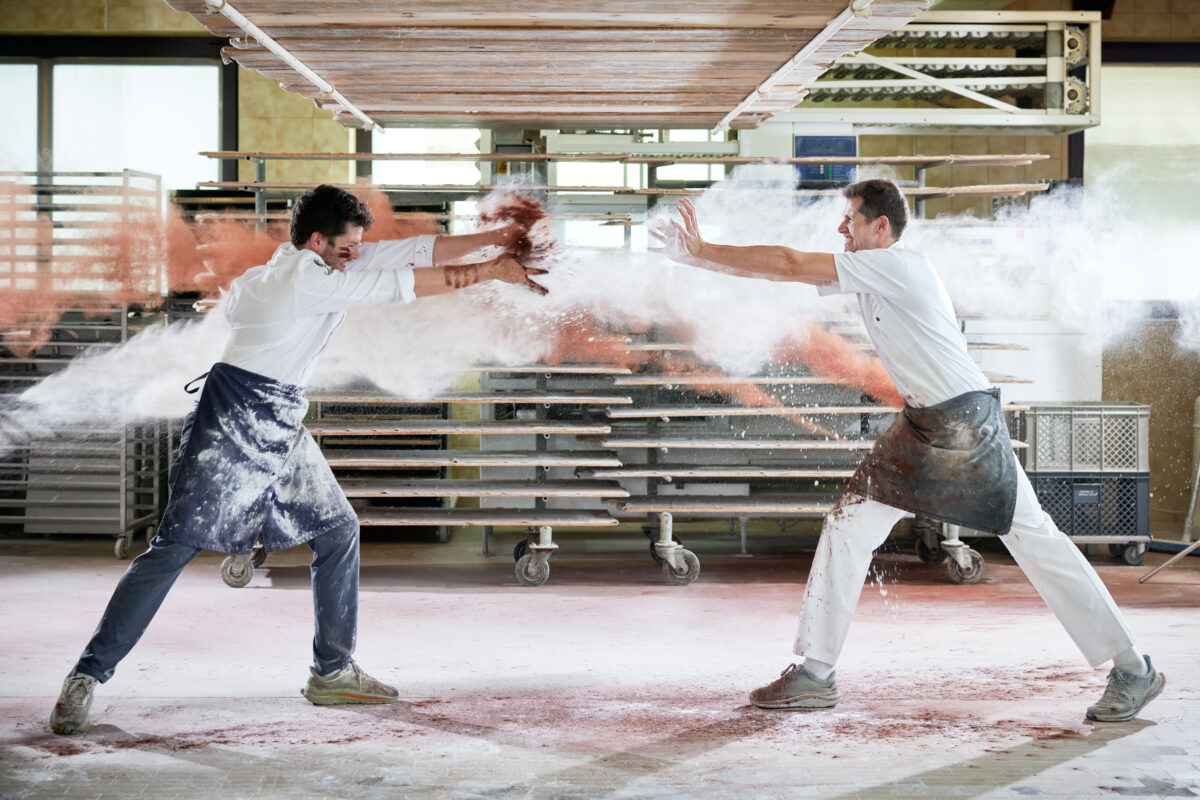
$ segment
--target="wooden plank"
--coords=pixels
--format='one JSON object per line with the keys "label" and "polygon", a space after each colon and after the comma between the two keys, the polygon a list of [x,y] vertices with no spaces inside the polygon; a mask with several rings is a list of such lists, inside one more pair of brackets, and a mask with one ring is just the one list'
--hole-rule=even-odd
{"label": "wooden plank", "polygon": [[[478,194],[514,188],[508,185],[490,184],[332,184],[347,190],[373,190],[385,192],[394,191],[439,193],[453,192],[467,194]],[[197,182],[197,187],[245,190],[285,190],[290,191],[303,190],[315,187],[317,183],[301,182],[209,181]],[[560,193],[609,193],[618,194],[637,193],[624,186],[569,186],[527,185],[523,184],[519,187],[522,192],[545,191]]]}
{"label": "wooden plank", "polygon": [[[607,417],[615,419],[694,417],[749,416],[800,416],[809,417],[827,415],[884,414],[898,413],[900,408],[879,405],[869,406],[793,406],[755,407],[729,406],[717,404],[688,406],[621,408],[611,408],[606,410]],[[1007,405],[1002,407],[1002,411],[1027,411],[1029,406]]]}
{"label": "wooden plank", "polygon": [[[239,159],[338,161],[408,160],[431,161],[494,161],[503,162],[596,161],[607,162],[623,154],[555,154],[533,153],[319,153],[240,151],[201,151],[198,155],[222,160]],[[478,219],[477,215],[463,218]]]}
{"label": "wooden plank", "polygon": [[599,511],[535,510],[443,509],[371,509],[359,513],[359,523],[364,526],[383,525],[412,526],[543,526],[596,527],[617,525],[618,521],[607,513]]}
{"label": "wooden plank", "polygon": [[831,165],[880,165],[929,167],[938,165],[977,166],[1023,166],[1036,161],[1048,159],[1050,155],[1040,154],[1000,154],[996,155],[892,156],[811,156],[788,158],[770,158],[743,156],[631,156],[624,159],[627,163],[637,163],[654,165],[695,163],[737,165],[760,164]]}
{"label": "wooden plank", "polygon": [[834,506],[833,502],[825,503],[797,498],[793,500],[744,497],[670,496],[633,497],[618,503],[618,509],[628,512],[716,513],[723,514],[802,515],[824,515]]}
{"label": "wooden plank", "polygon": [[372,405],[424,405],[447,404],[503,404],[526,405],[535,404],[558,405],[632,405],[632,399],[626,396],[609,395],[514,392],[500,394],[483,392],[477,393],[465,392],[440,395],[426,399],[407,399],[381,395],[357,394],[320,394],[308,396],[309,402]]}
{"label": "wooden plank", "polygon": [[632,370],[625,367],[602,365],[568,364],[546,365],[533,364],[517,366],[487,365],[480,365],[467,370],[473,372],[483,371],[501,373],[522,373],[545,374],[601,375],[627,376],[632,374]]}
{"label": "wooden plank", "polygon": [[607,417],[615,419],[690,417],[731,416],[800,416],[809,417],[830,415],[896,414],[900,409],[889,406],[791,406],[747,407],[712,404],[696,406],[674,406],[623,408],[611,408],[606,410]]}
{"label": "wooden plank", "polygon": [[1050,158],[1045,154],[951,155],[939,156],[881,156],[776,158],[745,156],[651,155],[635,155],[619,152],[603,154],[552,153],[521,153],[517,154],[475,153],[312,153],[245,151],[202,151],[199,155],[223,160],[240,159],[339,161],[363,161],[384,160],[538,162],[555,161],[620,162],[660,166],[671,164],[724,164],[728,165],[773,164],[930,166],[942,164],[964,166],[1019,166]]}
{"label": "wooden plank", "polygon": [[653,465],[644,467],[632,466],[610,469],[590,469],[583,471],[587,476],[600,479],[639,478],[681,478],[696,479],[711,478],[734,479],[813,479],[846,480],[853,475],[854,470],[846,470],[761,466],[700,467],[693,465]]}
{"label": "wooden plank", "polygon": [[628,438],[609,437],[601,440],[601,446],[612,448],[696,449],[729,450],[810,450],[840,451],[869,449],[874,446],[874,440],[859,439],[849,440],[766,439],[750,440],[740,439],[680,438],[652,438],[648,437]]}
{"label": "wooden plank", "polygon": [[619,467],[621,461],[609,453],[581,451],[561,452],[545,452],[439,451],[433,450],[421,451],[383,450],[361,451],[342,451],[326,450],[324,454],[330,467],[343,469],[354,468],[364,469],[467,466],[472,467],[530,467],[534,466],[557,467]]}
{"label": "wooden plank", "polygon": [[[680,50],[710,51],[718,40],[723,51],[780,49],[790,53],[795,50],[796,30],[757,28],[728,29],[644,28],[631,25],[622,27],[595,29],[586,27],[549,29],[461,27],[419,27],[376,25],[365,27],[335,26],[318,30],[299,24],[292,26],[275,26],[270,33],[281,45],[311,48],[339,48],[345,51],[359,46],[380,47],[390,45],[393,49],[409,53],[466,49],[477,52],[500,51],[525,51],[564,44],[583,49],[595,49],[607,53],[647,50],[653,52]],[[214,30],[224,25],[233,37],[241,36],[233,25],[220,18],[210,18]],[[237,49],[256,49],[258,43],[242,40],[233,46]]]}
{"label": "wooden plank", "polygon": [[[777,439],[756,440],[692,438],[688,439],[666,438],[607,438],[600,441],[601,446],[612,448],[697,449],[730,450],[814,450],[839,451],[869,449],[876,443],[871,439],[837,440]],[[1028,447],[1027,443],[1012,439],[1011,444],[1014,449],[1024,449]]]}
{"label": "wooden plank", "polygon": [[638,375],[629,377],[615,377],[613,383],[617,386],[670,386],[674,385],[685,386],[740,385],[822,385],[837,384],[841,382],[815,376],[760,376],[686,375]]}
{"label": "wooden plank", "polygon": [[[901,192],[907,197],[934,198],[962,196],[1009,196],[1048,191],[1049,184],[1029,184],[980,185],[947,187],[900,187]],[[677,189],[649,188],[632,191],[633,194],[655,196],[687,196],[703,194],[708,189]],[[827,196],[832,197],[841,195],[841,188],[835,189],[798,189],[791,192],[794,196]],[[737,192],[761,191],[753,187],[731,184],[724,191]]]}
{"label": "wooden plank", "polygon": [[[639,64],[652,63],[665,69],[668,75],[701,69],[753,70],[757,73],[773,69],[788,53],[779,49],[721,51],[646,49],[625,54],[628,60],[621,66],[606,58],[597,58],[597,53],[602,51],[598,41],[592,49],[583,49],[574,42],[546,39],[539,49],[511,49],[503,54],[504,69],[510,73],[545,69],[551,65],[563,75],[590,75],[606,69],[614,69],[615,74]],[[352,77],[356,71],[369,81],[384,85],[380,71],[404,65],[407,83],[409,69],[419,78],[433,70],[439,63],[445,68],[448,80],[496,66],[497,55],[493,52],[454,47],[441,51],[415,51],[388,45],[385,39],[354,49],[351,59],[332,42],[318,47],[296,48],[292,53],[309,67],[330,79]],[[253,69],[278,65],[277,56],[264,48],[232,49],[226,50],[241,64]],[[405,90],[402,84],[393,86],[393,90]],[[448,89],[448,93],[456,93],[459,89]],[[463,89],[472,90],[474,86],[466,85]]]}
{"label": "wooden plank", "polygon": [[[656,29],[820,29],[846,6],[839,0],[807,0],[801,5],[783,0],[744,0],[734,7],[663,0],[650,4],[633,0],[612,0],[584,5],[568,0],[509,0],[505,3],[432,0],[420,3],[357,0],[332,4],[307,0],[282,3],[271,0],[247,0],[238,4],[239,11],[269,34],[274,27],[322,29],[348,28],[514,28],[532,31],[543,29],[651,28]],[[169,0],[168,5],[191,14],[215,31],[229,30],[231,24],[220,15],[206,14],[203,0]],[[876,0],[881,10],[887,3]]]}
{"label": "wooden plank", "polygon": [[992,351],[1028,351],[1028,347],[1015,344],[999,343],[969,342],[967,345],[969,350]]}
{"label": "wooden plank", "polygon": [[125,530],[124,522],[119,517],[111,515],[98,515],[94,516],[80,515],[74,515],[52,516],[40,514],[23,514],[17,515],[0,517],[0,524],[11,525],[30,523],[113,523],[114,529],[110,532],[114,535]]}
{"label": "wooden plank", "polygon": [[392,420],[351,421],[347,420],[323,420],[307,423],[306,428],[315,436],[371,435],[376,436],[401,435],[508,435],[529,434],[602,435],[610,432],[612,427],[602,424],[588,424],[526,420],[493,421],[489,420],[404,419]]}
{"label": "wooden plank", "polygon": [[[52,497],[42,496],[31,498],[5,499],[0,497],[0,507],[39,507],[52,506],[56,508],[70,507],[97,508],[120,508],[120,499],[107,500],[103,499],[68,499],[72,493],[79,492],[75,485],[65,486],[60,485]],[[0,524],[4,523],[10,517],[0,515]],[[49,494],[48,490],[37,490],[42,495]],[[104,488],[115,488],[110,485]]]}
{"label": "wooden plank", "polygon": [[439,479],[417,480],[401,480],[390,478],[343,480],[340,485],[347,497],[381,497],[404,498],[427,497],[626,497],[630,494],[616,482],[579,480],[561,481],[490,481]]}

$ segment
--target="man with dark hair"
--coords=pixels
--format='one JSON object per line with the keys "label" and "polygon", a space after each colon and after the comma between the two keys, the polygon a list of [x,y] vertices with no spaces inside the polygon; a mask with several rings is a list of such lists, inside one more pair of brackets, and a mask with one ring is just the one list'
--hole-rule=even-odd
{"label": "man with dark hair", "polygon": [[840,698],[834,671],[874,552],[906,512],[998,535],[1091,665],[1114,661],[1105,695],[1087,710],[1088,718],[1099,721],[1130,720],[1163,689],[1164,678],[1138,649],[1113,599],[1088,562],[1040,506],[1029,481],[1014,457],[998,394],[970,356],[946,290],[927,258],[897,241],[907,221],[907,202],[894,182],[876,179],[845,187],[846,211],[838,229],[846,241],[843,254],[803,252],[780,246],[723,246],[702,240],[695,207],[685,198],[679,205],[682,221],[652,229],[666,255],[680,262],[747,277],[815,284],[821,294],[855,293],[870,340],[904,402],[904,408],[855,472],[844,495],[825,519],[804,594],[794,652],[803,662],[787,666],[779,679],[750,693],[752,704],[767,709],[812,709],[834,707]]}
{"label": "man with dark hair", "polygon": [[[86,731],[95,684],[106,681],[140,638],[183,568],[204,549],[234,554],[249,554],[260,534],[267,552],[307,543],[313,553],[311,569],[315,624],[312,673],[301,693],[315,705],[394,702],[399,692],[363,672],[351,657],[355,647],[358,608],[359,530],[357,518],[313,439],[302,424],[308,405],[303,391],[319,357],[351,307],[413,300],[490,280],[518,284],[543,294],[547,291],[531,278],[546,271],[524,267],[507,252],[527,231],[516,224],[501,229],[462,236],[426,236],[362,244],[363,231],[372,223],[371,213],[356,197],[324,184],[298,197],[293,209],[289,242],[278,248],[268,264],[251,268],[232,283],[223,309],[233,331],[223,355],[207,374],[201,398],[185,419],[179,453],[169,476],[170,498],[149,549],[133,561],[120,580],[93,636],[65,681],[51,717],[51,730],[62,735]],[[479,263],[461,263],[487,247],[503,254]]]}
{"label": "man with dark hair", "polygon": [[341,234],[349,224],[367,230],[373,223],[373,218],[368,208],[356,197],[332,185],[323,184],[297,197],[293,203],[289,227],[290,242],[296,247],[303,248],[312,232],[318,232],[327,238]]}

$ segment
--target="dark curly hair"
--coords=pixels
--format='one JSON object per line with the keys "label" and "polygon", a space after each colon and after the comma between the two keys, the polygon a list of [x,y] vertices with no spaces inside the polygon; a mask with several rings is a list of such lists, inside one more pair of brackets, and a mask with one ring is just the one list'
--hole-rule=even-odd
{"label": "dark curly hair", "polygon": [[858,197],[862,201],[859,210],[869,223],[881,216],[886,216],[889,220],[891,235],[898,241],[908,222],[908,208],[906,199],[895,182],[888,179],[868,179],[851,184],[843,188],[842,193],[848,199]]}
{"label": "dark curly hair", "polygon": [[298,248],[303,247],[314,231],[328,238],[339,236],[345,233],[348,225],[353,224],[368,230],[374,220],[367,207],[353,195],[332,185],[322,184],[302,194],[295,200],[292,208],[289,232],[291,243]]}

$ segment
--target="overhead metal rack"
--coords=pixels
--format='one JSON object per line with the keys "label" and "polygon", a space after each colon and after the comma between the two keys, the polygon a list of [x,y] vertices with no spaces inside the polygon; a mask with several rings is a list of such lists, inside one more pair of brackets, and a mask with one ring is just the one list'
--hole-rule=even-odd
{"label": "overhead metal rack", "polygon": [[810,84],[807,99],[791,112],[776,115],[773,121],[829,125],[842,124],[864,133],[921,133],[937,127],[960,132],[1048,135],[1074,132],[1100,124],[1101,25],[1099,12],[945,12],[926,12],[918,20],[881,39],[861,53],[841,56],[820,79]]}

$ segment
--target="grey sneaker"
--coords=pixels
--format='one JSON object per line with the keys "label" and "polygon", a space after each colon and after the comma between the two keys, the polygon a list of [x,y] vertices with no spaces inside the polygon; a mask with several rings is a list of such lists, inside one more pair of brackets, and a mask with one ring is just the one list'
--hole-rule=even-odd
{"label": "grey sneaker", "polygon": [[81,734],[87,730],[90,725],[89,711],[93,701],[93,692],[98,680],[90,676],[73,670],[65,679],[58,699],[51,714],[50,723],[52,731],[56,734],[65,735]]}
{"label": "grey sneaker", "polygon": [[315,670],[310,668],[310,678],[300,693],[315,705],[390,703],[398,699],[398,691],[366,674],[356,663],[351,662],[328,678],[321,677]]}
{"label": "grey sneaker", "polygon": [[1099,702],[1089,707],[1086,713],[1088,719],[1104,722],[1117,722],[1130,720],[1137,716],[1143,707],[1160,694],[1165,684],[1165,679],[1153,666],[1149,656],[1144,656],[1148,669],[1147,674],[1137,675],[1130,671],[1114,667],[1109,671],[1107,688]]}
{"label": "grey sneaker", "polygon": [[769,684],[754,690],[749,695],[751,703],[759,708],[776,709],[805,710],[831,708],[839,702],[840,696],[836,682],[836,673],[832,673],[825,681],[816,679],[801,665],[791,664],[781,673],[781,677]]}

